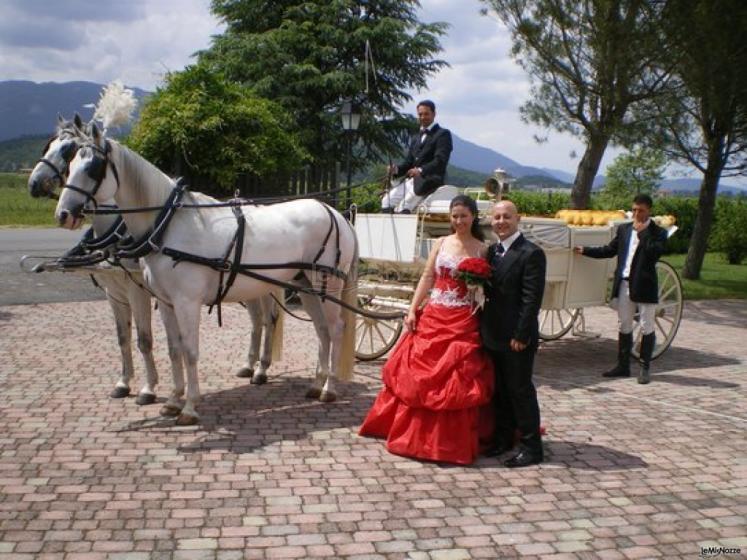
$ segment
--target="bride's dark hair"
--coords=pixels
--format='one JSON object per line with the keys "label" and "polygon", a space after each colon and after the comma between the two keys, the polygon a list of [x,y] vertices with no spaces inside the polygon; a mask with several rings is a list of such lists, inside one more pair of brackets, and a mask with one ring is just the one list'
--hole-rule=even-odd
{"label": "bride's dark hair", "polygon": [[[479,211],[475,200],[468,196],[462,194],[454,197],[451,201],[449,207],[449,212],[456,206],[462,206],[468,209],[474,218],[471,227],[470,232],[472,236],[481,241],[485,241],[485,237],[479,222]],[[452,227],[452,234],[454,231]]]}

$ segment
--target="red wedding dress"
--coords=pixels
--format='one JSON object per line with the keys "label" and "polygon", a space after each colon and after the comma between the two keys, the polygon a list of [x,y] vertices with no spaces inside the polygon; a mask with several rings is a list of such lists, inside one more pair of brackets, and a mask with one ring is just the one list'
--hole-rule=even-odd
{"label": "red wedding dress", "polygon": [[493,428],[490,403],[493,391],[494,373],[491,360],[482,348],[479,332],[479,319],[467,294],[467,285],[451,276],[462,259],[445,254],[442,249],[436,257],[436,279],[428,302],[418,319],[415,333],[406,333],[395,348],[381,371],[384,385],[360,429],[360,435],[386,438],[388,450],[394,454],[428,460],[470,465],[478,455],[481,441],[488,441]]}

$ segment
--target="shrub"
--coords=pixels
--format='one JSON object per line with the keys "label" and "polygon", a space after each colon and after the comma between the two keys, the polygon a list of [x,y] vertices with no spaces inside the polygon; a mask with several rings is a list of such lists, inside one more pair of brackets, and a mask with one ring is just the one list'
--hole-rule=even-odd
{"label": "shrub", "polygon": [[743,200],[718,199],[716,209],[716,219],[709,242],[709,249],[725,253],[727,259],[730,264],[740,264],[747,256],[747,202]]}

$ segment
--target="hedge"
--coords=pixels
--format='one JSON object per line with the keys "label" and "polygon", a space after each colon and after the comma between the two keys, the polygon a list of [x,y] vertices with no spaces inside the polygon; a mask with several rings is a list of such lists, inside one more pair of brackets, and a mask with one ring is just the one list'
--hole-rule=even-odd
{"label": "hedge", "polygon": [[[730,262],[738,262],[747,257],[747,198],[720,196],[717,201],[713,226],[709,242],[709,250],[726,253]],[[654,199],[653,215],[675,215],[678,231],[668,240],[668,253],[686,253],[690,244],[698,208],[698,199],[694,197],[662,197]],[[570,207],[570,194],[559,192],[546,193],[514,190],[507,197],[515,203],[522,214],[529,215],[551,216],[561,209]],[[354,199],[359,205],[359,212],[376,212],[380,210],[379,199],[381,188],[379,184],[372,184],[365,188],[354,190]],[[592,195],[591,208],[595,209],[612,210],[617,208],[604,207],[598,196]]]}

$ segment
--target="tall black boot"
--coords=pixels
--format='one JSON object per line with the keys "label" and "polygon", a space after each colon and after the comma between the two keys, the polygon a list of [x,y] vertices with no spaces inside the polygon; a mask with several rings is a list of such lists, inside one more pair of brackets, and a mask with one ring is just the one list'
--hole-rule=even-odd
{"label": "tall black boot", "polygon": [[632,333],[619,333],[618,338],[618,361],[616,366],[610,370],[603,373],[603,377],[630,377],[630,357],[633,341],[633,337]]}
{"label": "tall black boot", "polygon": [[650,381],[650,364],[656,340],[655,333],[652,333],[642,336],[640,355],[641,366],[637,380],[639,384],[648,384]]}

